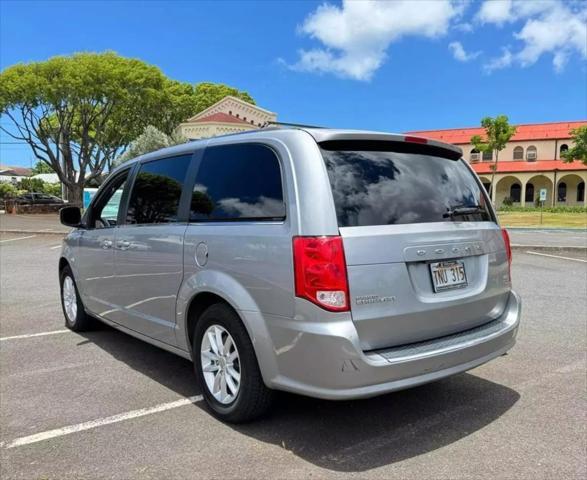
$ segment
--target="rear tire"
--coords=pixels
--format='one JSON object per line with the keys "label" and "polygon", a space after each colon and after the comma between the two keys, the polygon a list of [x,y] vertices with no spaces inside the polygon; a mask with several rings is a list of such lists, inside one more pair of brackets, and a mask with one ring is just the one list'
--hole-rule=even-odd
{"label": "rear tire", "polygon": [[201,315],[195,327],[193,343],[193,356],[195,371],[201,386],[203,395],[208,407],[217,418],[230,423],[240,423],[250,421],[263,415],[270,407],[273,397],[273,391],[266,387],[263,381],[252,343],[244,326],[235,311],[226,304],[219,303],[211,306]]}
{"label": "rear tire", "polygon": [[65,319],[65,326],[70,330],[78,332],[89,330],[93,327],[93,319],[86,313],[82,302],[70,267],[66,265],[61,272],[60,279],[61,303]]}

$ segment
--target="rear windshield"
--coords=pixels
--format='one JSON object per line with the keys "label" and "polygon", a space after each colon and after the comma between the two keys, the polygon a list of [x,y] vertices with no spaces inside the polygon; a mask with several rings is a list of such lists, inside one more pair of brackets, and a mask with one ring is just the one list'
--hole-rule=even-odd
{"label": "rear windshield", "polygon": [[492,221],[491,215],[487,208],[481,188],[463,160],[455,160],[432,155],[386,151],[348,150],[332,150],[322,147],[322,152],[331,184],[339,227],[437,222]]}

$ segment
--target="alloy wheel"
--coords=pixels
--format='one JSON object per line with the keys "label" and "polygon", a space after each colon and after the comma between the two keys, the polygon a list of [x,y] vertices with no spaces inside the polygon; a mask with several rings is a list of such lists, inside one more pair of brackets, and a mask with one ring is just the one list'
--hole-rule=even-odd
{"label": "alloy wheel", "polygon": [[70,324],[74,324],[76,320],[77,316],[77,297],[76,293],[75,286],[71,277],[66,276],[63,281],[63,301],[67,319]]}
{"label": "alloy wheel", "polygon": [[239,353],[233,338],[225,328],[219,325],[215,324],[209,327],[205,332],[202,338],[200,353],[200,360],[203,376],[207,387],[209,391],[218,402],[225,405],[229,404],[235,400],[240,390],[241,372]]}

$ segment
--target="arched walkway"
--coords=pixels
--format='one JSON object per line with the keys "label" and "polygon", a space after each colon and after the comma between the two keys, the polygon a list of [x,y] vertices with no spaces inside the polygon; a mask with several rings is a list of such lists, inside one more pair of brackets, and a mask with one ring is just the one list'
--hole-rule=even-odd
{"label": "arched walkway", "polygon": [[522,182],[517,177],[508,175],[497,180],[496,187],[496,197],[494,200],[495,205],[499,208],[508,198],[514,205],[520,205],[522,193]]}
{"label": "arched walkway", "polygon": [[479,176],[479,178],[490,198],[492,193],[491,190],[491,180],[489,177],[483,176]]}
{"label": "arched walkway", "polygon": [[586,179],[576,174],[566,174],[557,179],[557,193],[556,204],[559,205],[579,206],[585,204],[584,187]]}
{"label": "arched walkway", "polygon": [[547,197],[544,205],[549,207],[552,203],[553,197],[553,182],[547,177],[543,175],[536,175],[528,180],[525,185],[532,184],[534,192],[533,197],[533,203],[526,202],[526,206],[530,207],[539,198],[540,192],[541,189],[546,188],[547,190]]}

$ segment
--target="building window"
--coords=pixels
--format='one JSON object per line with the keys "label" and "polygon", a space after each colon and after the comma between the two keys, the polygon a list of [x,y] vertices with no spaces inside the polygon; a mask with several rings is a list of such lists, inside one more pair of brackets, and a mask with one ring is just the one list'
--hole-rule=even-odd
{"label": "building window", "polygon": [[513,159],[516,160],[523,160],[524,158],[524,151],[523,147],[519,146],[518,146],[514,148],[513,153]]}
{"label": "building window", "polygon": [[569,148],[567,144],[562,144],[560,147],[559,152],[561,155],[564,151],[565,152],[569,150]]}
{"label": "building window", "polygon": [[521,198],[521,185],[519,184],[513,184],[510,189],[510,197],[511,201],[515,203],[519,203]]}
{"label": "building window", "polygon": [[558,202],[566,202],[567,188],[566,183],[561,181],[558,185],[558,193],[557,198],[558,196]]}
{"label": "building window", "polygon": [[236,118],[240,118],[240,116],[237,112],[236,117]]}
{"label": "building window", "polygon": [[486,151],[484,151],[482,155],[482,160],[485,161],[492,161],[493,159],[493,152],[490,150]]}
{"label": "building window", "polygon": [[533,203],[534,199],[534,187],[532,183],[527,183],[526,187],[525,196],[525,202]]}
{"label": "building window", "polygon": [[583,202],[585,199],[585,182],[580,182],[577,186],[577,198],[576,196],[577,202]]}
{"label": "building window", "polygon": [[526,153],[526,157],[527,161],[536,161],[537,159],[537,150],[535,146],[530,146],[529,148],[528,146]]}
{"label": "building window", "polygon": [[470,162],[476,162],[480,160],[480,152],[476,149],[472,149],[470,152]]}

